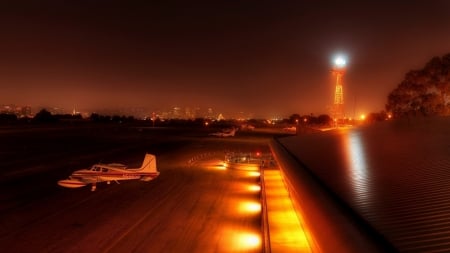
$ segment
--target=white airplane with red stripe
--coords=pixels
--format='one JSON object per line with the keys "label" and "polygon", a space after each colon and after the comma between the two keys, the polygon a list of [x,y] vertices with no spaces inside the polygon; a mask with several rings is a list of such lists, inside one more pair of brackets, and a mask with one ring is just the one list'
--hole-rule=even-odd
{"label": "white airplane with red stripe", "polygon": [[75,171],[72,174],[68,179],[60,180],[58,181],[58,185],[69,188],[79,188],[91,184],[91,191],[96,191],[96,184],[102,182],[107,182],[109,185],[112,180],[118,183],[119,180],[135,180],[150,181],[157,177],[161,173],[157,170],[156,163],[156,156],[147,153],[140,168],[129,168],[125,165],[117,163],[103,164],[95,164],[89,169],[83,169]]}
{"label": "white airplane with red stripe", "polygon": [[235,136],[236,131],[237,129],[235,128],[231,128],[233,129],[226,130],[219,132],[211,133],[208,135],[212,136],[225,137],[230,137]]}

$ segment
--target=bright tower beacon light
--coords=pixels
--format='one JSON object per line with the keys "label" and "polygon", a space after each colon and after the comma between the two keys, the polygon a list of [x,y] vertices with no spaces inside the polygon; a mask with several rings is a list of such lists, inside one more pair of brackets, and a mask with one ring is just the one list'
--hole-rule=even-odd
{"label": "bright tower beacon light", "polygon": [[336,57],[334,61],[335,67],[340,68],[342,68],[346,66],[346,61],[344,57],[340,56]]}

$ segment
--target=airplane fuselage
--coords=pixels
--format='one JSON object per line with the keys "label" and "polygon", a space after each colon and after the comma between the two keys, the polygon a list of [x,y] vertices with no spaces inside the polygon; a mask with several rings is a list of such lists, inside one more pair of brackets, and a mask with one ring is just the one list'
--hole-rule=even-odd
{"label": "airplane fuselage", "polygon": [[108,184],[112,181],[117,182],[121,180],[135,180],[139,179],[143,181],[149,181],[157,177],[159,173],[156,168],[156,159],[154,155],[147,154],[144,160],[143,165],[139,168],[127,169],[125,165],[116,163],[110,164],[95,164],[89,169],[83,169],[74,171],[68,179],[60,180],[58,181],[58,185],[69,188],[77,188],[92,184],[92,190],[95,190],[95,184],[101,182],[107,182]]}

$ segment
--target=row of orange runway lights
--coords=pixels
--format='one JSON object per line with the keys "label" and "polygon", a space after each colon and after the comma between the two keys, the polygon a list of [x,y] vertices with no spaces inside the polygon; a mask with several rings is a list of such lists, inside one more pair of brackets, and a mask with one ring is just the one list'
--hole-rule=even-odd
{"label": "row of orange runway lights", "polygon": [[[261,187],[259,183],[260,172],[251,168],[248,170],[237,170],[241,175],[239,179],[242,179],[242,182],[236,182],[235,187],[237,194],[239,197],[231,197],[228,201],[233,213],[239,217],[246,217],[250,218],[261,217],[261,212],[262,208],[259,197],[260,195]],[[236,227],[231,224],[224,227],[222,231],[221,247],[223,245],[225,251],[230,252],[261,252],[262,244],[261,233],[261,229],[252,229],[251,226],[245,227]],[[216,163],[210,168],[215,170],[226,171],[228,166],[226,162],[221,162],[218,164]]]}
{"label": "row of orange runway lights", "polygon": [[[293,207],[280,173],[278,170],[265,172],[266,187],[270,187],[270,218],[276,223],[272,223],[274,232],[270,234],[271,239],[278,245],[272,245],[274,249],[287,250],[293,250],[296,252],[312,252],[308,241],[312,240],[310,232],[306,227],[301,213],[297,213]],[[239,168],[242,175],[243,182],[236,185],[236,189],[242,197],[236,198],[232,198],[230,204],[234,209],[237,214],[247,217],[261,217],[262,208],[259,196],[261,189],[259,177],[261,177],[259,167],[251,164],[246,168]],[[234,228],[230,226],[223,231],[226,238],[226,251],[231,252],[262,252],[262,233],[260,229],[252,230],[244,228]],[[213,166],[213,169],[227,171],[227,163],[220,163],[222,164]]]}

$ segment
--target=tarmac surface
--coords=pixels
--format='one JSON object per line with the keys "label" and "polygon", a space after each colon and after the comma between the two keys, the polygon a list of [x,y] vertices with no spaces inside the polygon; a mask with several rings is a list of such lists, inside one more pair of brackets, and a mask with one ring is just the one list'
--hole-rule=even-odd
{"label": "tarmac surface", "polygon": [[[250,208],[260,201],[260,194],[251,190],[253,185],[258,185],[259,177],[247,171],[233,170],[223,170],[222,162],[226,151],[249,152],[269,152],[268,142],[273,134],[238,133],[234,138],[219,138],[208,136],[205,131],[114,126],[74,126],[56,127],[43,126],[34,128],[0,128],[0,246],[10,252],[261,252],[261,210]],[[57,185],[58,180],[66,178],[75,170],[88,167],[97,162],[120,162],[135,168],[139,166],[146,152],[156,155],[158,169],[161,173],[159,177],[149,182],[134,180],[108,184],[104,183],[98,184],[96,192],[91,192],[89,187],[66,189]]]}

